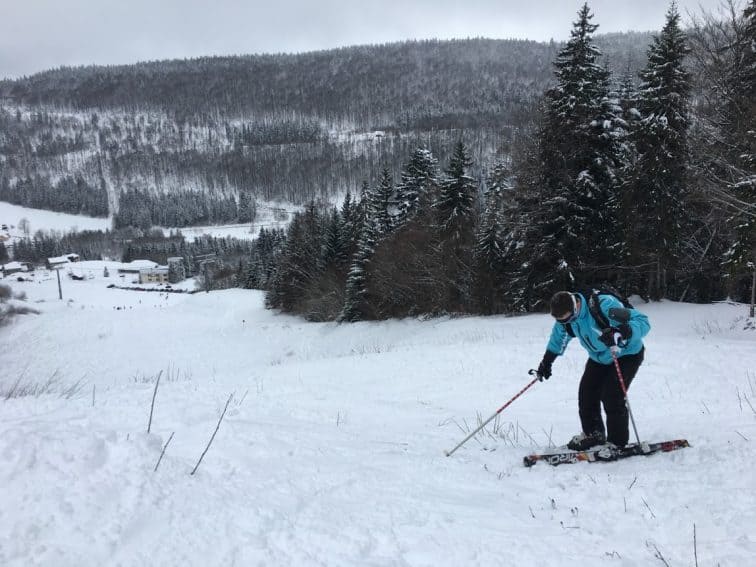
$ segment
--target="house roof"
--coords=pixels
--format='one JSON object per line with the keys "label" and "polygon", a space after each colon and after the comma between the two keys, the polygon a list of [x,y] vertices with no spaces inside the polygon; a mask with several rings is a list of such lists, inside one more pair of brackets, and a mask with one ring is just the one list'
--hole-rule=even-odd
{"label": "house roof", "polygon": [[66,263],[70,262],[69,258],[65,254],[64,256],[52,257],[48,258],[47,261],[50,264],[55,264]]}

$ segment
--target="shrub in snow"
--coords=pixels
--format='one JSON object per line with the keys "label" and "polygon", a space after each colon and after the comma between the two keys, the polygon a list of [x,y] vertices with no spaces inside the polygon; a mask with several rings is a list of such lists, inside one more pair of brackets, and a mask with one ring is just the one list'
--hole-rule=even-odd
{"label": "shrub in snow", "polygon": [[38,313],[38,311],[23,303],[27,296],[23,292],[14,294],[11,289],[7,284],[0,284],[0,325],[7,323],[15,315],[33,313]]}

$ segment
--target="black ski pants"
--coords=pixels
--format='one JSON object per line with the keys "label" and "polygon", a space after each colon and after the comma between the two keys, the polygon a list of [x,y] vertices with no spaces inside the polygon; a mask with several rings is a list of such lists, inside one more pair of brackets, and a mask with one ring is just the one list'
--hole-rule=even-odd
{"label": "black ski pants", "polygon": [[[589,359],[580,382],[579,391],[579,411],[583,433],[588,434],[599,433],[603,435],[605,431],[601,413],[601,404],[606,414],[607,425],[606,440],[620,447],[625,446],[629,441],[628,414],[623,393],[615,367],[613,363],[607,365],[601,364]],[[639,368],[644,358],[645,347],[638,354],[622,356],[618,358],[620,368],[627,388],[629,387]]]}

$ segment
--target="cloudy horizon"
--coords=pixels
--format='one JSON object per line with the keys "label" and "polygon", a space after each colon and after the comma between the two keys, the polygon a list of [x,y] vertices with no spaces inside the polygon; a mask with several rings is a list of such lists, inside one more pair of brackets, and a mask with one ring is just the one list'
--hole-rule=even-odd
{"label": "cloudy horizon", "polygon": [[[449,0],[387,0],[364,6],[349,0],[321,0],[317,3],[303,0],[279,0],[274,3],[256,1],[220,0],[211,3],[200,0],[163,0],[158,5],[149,0],[136,0],[126,3],[113,0],[37,0],[0,0],[4,6],[4,16],[0,21],[0,78],[15,78],[62,66],[133,64],[142,61],[267,53],[296,53],[364,44],[376,44],[410,40],[486,37],[497,39],[566,40],[583,0],[532,0],[524,6],[517,0],[469,0],[465,3]],[[588,3],[600,33],[660,30],[670,3],[658,0],[594,0]],[[684,23],[703,10],[716,13],[722,0],[678,0],[677,4]]]}

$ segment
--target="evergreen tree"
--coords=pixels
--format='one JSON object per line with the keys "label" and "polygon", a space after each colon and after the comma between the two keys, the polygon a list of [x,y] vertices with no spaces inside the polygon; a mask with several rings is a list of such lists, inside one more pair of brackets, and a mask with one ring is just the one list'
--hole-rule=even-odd
{"label": "evergreen tree", "polygon": [[468,173],[472,161],[463,142],[459,141],[456,145],[443,179],[440,184],[438,198],[435,204],[435,216],[441,244],[441,258],[448,295],[446,310],[459,311],[467,307],[470,297],[470,260],[474,238],[474,203],[476,195],[476,182]]}
{"label": "evergreen tree", "polygon": [[372,212],[378,234],[385,235],[391,231],[393,226],[393,220],[390,208],[394,197],[394,186],[391,174],[387,168],[383,168],[379,182],[373,195]]}
{"label": "evergreen tree", "polygon": [[472,234],[474,218],[474,204],[476,189],[476,184],[474,179],[467,174],[473,162],[472,161],[463,142],[459,141],[456,145],[448,167],[445,172],[446,176],[441,182],[438,200],[435,205],[438,225],[443,239],[449,239],[457,243],[463,243],[468,242],[468,237]]}
{"label": "evergreen tree", "polygon": [[648,62],[641,74],[638,105],[641,117],[631,135],[638,155],[628,174],[623,218],[628,221],[625,237],[628,259],[632,265],[652,264],[654,268],[647,284],[648,296],[657,299],[665,296],[667,289],[667,271],[675,266],[688,213],[687,170],[689,161],[687,132],[690,120],[689,113],[690,78],[683,61],[688,51],[685,36],[680,27],[678,10],[673,2],[667,13],[665,25],[659,35],[655,36],[648,52]]}
{"label": "evergreen tree", "polygon": [[320,274],[320,268],[319,264],[322,233],[322,220],[314,204],[310,203],[303,213],[297,213],[292,220],[287,232],[286,241],[277,264],[277,267],[271,287],[266,296],[266,302],[268,306],[281,309],[286,312],[301,312],[302,303],[311,284]]}
{"label": "evergreen tree", "polygon": [[[367,214],[364,218],[359,237],[356,250],[351,263],[346,282],[344,305],[342,312],[339,316],[339,320],[353,322],[371,317],[369,308],[368,287],[368,267],[373,256],[378,239],[378,231],[371,215]],[[369,191],[367,194],[363,193],[363,201],[370,202],[374,197]]]}
{"label": "evergreen tree", "polygon": [[431,151],[425,148],[417,147],[412,153],[408,163],[402,171],[400,183],[396,186],[396,195],[394,203],[396,220],[395,225],[400,226],[413,219],[421,209],[425,208],[432,201],[434,188],[438,185],[437,161]]}
{"label": "evergreen tree", "polygon": [[488,179],[488,187],[485,197],[485,203],[477,233],[474,251],[474,267],[475,297],[478,307],[483,314],[490,314],[500,312],[503,306],[504,263],[503,218],[505,207],[505,200],[512,197],[511,171],[505,163],[497,161]]}
{"label": "evergreen tree", "polygon": [[[756,271],[756,126],[756,50],[756,0],[751,0],[744,10],[742,33],[732,47],[735,52],[727,76],[726,82],[730,95],[724,108],[730,128],[722,133],[733,154],[729,161],[733,164],[729,192],[733,198],[728,200],[734,213],[730,218],[734,231],[734,240],[726,255],[726,264],[733,275]],[[753,305],[749,316],[754,317]]]}
{"label": "evergreen tree", "polygon": [[253,221],[255,216],[254,211],[254,205],[249,194],[243,191],[239,193],[238,212],[238,223],[249,223]]}
{"label": "evergreen tree", "polygon": [[[530,203],[538,208],[528,213],[529,226],[517,232],[518,248],[527,251],[528,257],[520,259],[517,278],[533,297],[528,302],[532,307],[545,300],[555,291],[573,286],[580,280],[594,279],[598,270],[615,261],[616,240],[609,234],[615,224],[616,207],[613,203],[617,182],[617,170],[621,165],[621,142],[624,125],[616,95],[610,94],[610,73],[598,64],[599,53],[592,36],[598,26],[591,23],[592,15],[586,3],[580,10],[567,45],[560,51],[555,62],[556,86],[546,92],[544,120],[539,133],[539,162],[537,197],[529,195]],[[515,293],[522,300],[525,296],[525,288]],[[524,245],[519,244],[520,238],[525,238]]]}

